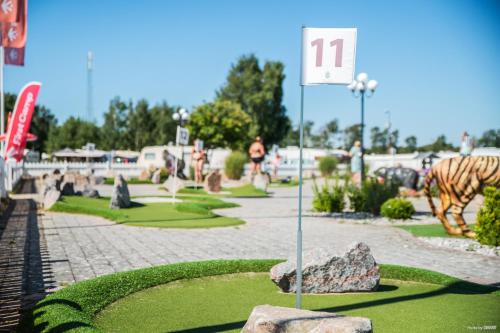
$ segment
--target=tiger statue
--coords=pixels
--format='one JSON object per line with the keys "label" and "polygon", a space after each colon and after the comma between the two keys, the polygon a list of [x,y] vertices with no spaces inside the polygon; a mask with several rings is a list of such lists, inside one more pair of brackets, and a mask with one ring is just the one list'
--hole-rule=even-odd
{"label": "tiger statue", "polygon": [[[437,216],[443,225],[447,233],[451,235],[463,235],[470,238],[475,238],[475,232],[469,229],[463,217],[462,213],[469,202],[474,198],[477,193],[481,193],[484,186],[493,186],[498,188],[500,185],[500,157],[482,156],[461,156],[441,161],[432,167],[425,180],[424,192],[427,197],[433,216]],[[434,204],[430,192],[431,183],[435,178],[440,194],[441,207],[437,210]],[[452,227],[448,221],[446,213],[450,207],[454,219],[459,227]]]}

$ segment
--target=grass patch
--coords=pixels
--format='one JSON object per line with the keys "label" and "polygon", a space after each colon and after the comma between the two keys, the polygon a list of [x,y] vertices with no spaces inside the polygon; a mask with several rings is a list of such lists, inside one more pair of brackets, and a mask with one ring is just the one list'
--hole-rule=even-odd
{"label": "grass patch", "polygon": [[229,188],[223,188],[223,192],[224,191],[230,192],[230,197],[241,198],[249,198],[266,197],[269,195],[264,191],[256,188],[251,184],[247,184],[242,186]]}
{"label": "grass patch", "polygon": [[99,216],[103,217],[121,224],[145,227],[180,228],[202,228],[232,226],[243,224],[242,220],[234,218],[220,216],[212,212],[213,209],[237,207],[238,205],[233,203],[225,202],[219,199],[211,197],[191,196],[181,196],[184,202],[176,204],[164,203],[152,203],[142,204],[134,203],[130,208],[116,210],[109,208],[109,198],[89,198],[77,196],[65,196],[49,210],[57,212],[85,214]]}
{"label": "grass patch", "polygon": [[[269,195],[264,191],[256,188],[251,184],[247,184],[238,187],[222,188],[222,192],[229,192],[229,194],[225,193],[219,194],[214,194],[215,196],[222,197],[249,198],[266,197]],[[202,187],[199,188],[183,188],[177,192],[183,194],[200,195],[209,195]]]}
{"label": "grass patch", "polygon": [[[211,276],[240,273],[266,272],[280,260],[218,260],[212,261],[174,264],[113,274],[74,284],[50,295],[36,305],[32,314],[25,317],[21,326],[25,332],[57,332],[73,329],[79,332],[101,332],[96,323],[105,329],[112,322],[110,331],[160,331],[185,330],[191,332],[237,332],[243,325],[254,305],[267,303],[277,305],[293,306],[294,294],[281,294],[269,280],[268,274],[239,275],[197,280],[188,280]],[[304,295],[304,308],[370,317],[373,321],[375,331],[390,332],[410,331],[415,332],[465,332],[468,324],[489,325],[499,324],[498,310],[500,298],[495,288],[473,284],[438,273],[425,270],[389,265],[381,265],[383,282],[379,292],[335,295]],[[130,301],[131,311],[121,312],[121,303]],[[95,320],[95,315],[117,300],[121,300],[110,307]],[[457,321],[457,313],[467,313]],[[180,281],[170,285],[164,285],[174,281]],[[128,314],[126,318],[120,318],[124,313]],[[147,289],[164,284],[159,288]],[[409,283],[404,281],[419,281]]]}
{"label": "grass patch", "polygon": [[[130,178],[132,179],[128,179],[127,182],[129,185],[146,184],[153,184],[150,179],[146,180],[141,180],[137,178]],[[114,185],[114,178],[109,178],[109,177],[104,179],[104,184],[107,185]]]}
{"label": "grass patch", "polygon": [[[463,236],[449,235],[445,230],[442,224],[429,224],[427,225],[397,225],[396,227],[403,229],[411,233],[417,237],[465,237]],[[468,224],[469,228],[473,231],[475,227],[475,224]]]}
{"label": "grass patch", "polygon": [[180,189],[177,193],[182,194],[201,195],[208,195],[208,192],[205,191],[203,187],[204,186],[201,186],[197,188],[188,187],[190,188],[184,188]]}
{"label": "grass patch", "polygon": [[279,180],[275,181],[270,184],[270,187],[276,187],[280,188],[287,187],[294,187],[299,185],[299,180],[297,179],[292,179],[288,182],[282,182]]}

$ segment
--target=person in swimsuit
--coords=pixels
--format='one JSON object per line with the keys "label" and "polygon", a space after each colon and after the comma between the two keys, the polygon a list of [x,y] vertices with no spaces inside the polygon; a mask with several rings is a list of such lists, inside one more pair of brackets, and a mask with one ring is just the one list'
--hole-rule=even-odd
{"label": "person in swimsuit", "polygon": [[192,162],[194,170],[195,176],[195,182],[196,184],[204,182],[203,181],[203,177],[202,173],[205,160],[205,152],[203,148],[198,139],[194,141],[194,144],[192,150]]}
{"label": "person in swimsuit", "polygon": [[254,143],[253,142],[249,149],[249,153],[251,160],[251,174],[257,173],[260,174],[261,172],[261,165],[264,160],[265,156],[265,149],[262,142],[261,137],[257,136]]}

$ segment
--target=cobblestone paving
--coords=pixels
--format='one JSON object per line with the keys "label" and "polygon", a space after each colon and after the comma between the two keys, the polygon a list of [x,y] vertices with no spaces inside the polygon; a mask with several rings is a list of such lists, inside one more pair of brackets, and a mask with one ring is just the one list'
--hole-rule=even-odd
{"label": "cobblestone paving", "polygon": [[[175,229],[145,228],[119,225],[97,217],[51,213],[46,213],[40,224],[46,239],[55,279],[61,285],[115,272],[176,262],[215,259],[246,258],[285,258],[295,253],[297,187],[272,189],[274,197],[265,199],[230,199],[242,205],[238,208],[219,210],[220,214],[241,218],[245,220],[247,224],[236,227],[205,229]],[[500,258],[496,258],[433,247],[420,241],[405,231],[388,226],[376,226],[345,223],[332,218],[307,217],[303,219],[304,249],[328,246],[342,251],[352,241],[364,241],[371,247],[375,257],[379,262],[411,266],[430,269],[479,283],[500,284]],[[304,201],[306,209],[311,207],[311,187],[306,185]],[[140,194],[131,190],[131,195],[144,195],[148,193],[147,187],[141,187]],[[475,215],[469,211],[469,222]],[[426,206],[421,202],[417,208]],[[471,209],[477,209],[477,205],[473,205]]]}

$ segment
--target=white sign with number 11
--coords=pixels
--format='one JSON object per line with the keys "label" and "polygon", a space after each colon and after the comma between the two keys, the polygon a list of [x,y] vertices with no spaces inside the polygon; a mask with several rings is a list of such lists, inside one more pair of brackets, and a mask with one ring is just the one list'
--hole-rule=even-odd
{"label": "white sign with number 11", "polygon": [[355,57],[357,28],[303,28],[302,44],[302,85],[333,84],[350,84],[353,80],[355,64]]}

